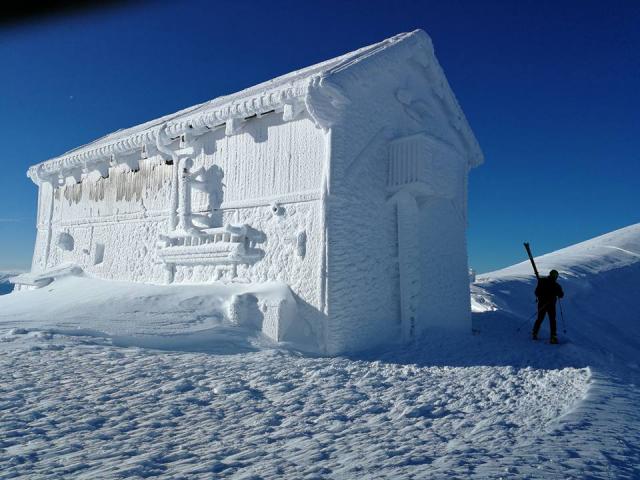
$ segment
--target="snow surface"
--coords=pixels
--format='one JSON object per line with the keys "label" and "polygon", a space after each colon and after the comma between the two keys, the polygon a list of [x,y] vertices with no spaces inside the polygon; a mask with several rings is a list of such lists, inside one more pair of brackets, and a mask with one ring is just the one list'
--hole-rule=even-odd
{"label": "snow surface", "polygon": [[[640,225],[636,225],[538,259],[541,270],[557,267],[567,294],[563,304],[569,342],[559,346],[529,340],[527,318],[535,307],[531,300],[534,281],[525,264],[479,277],[473,288],[474,334],[466,337],[433,330],[416,344],[336,358],[315,357],[274,345],[250,330],[230,327],[225,321],[205,316],[216,309],[207,286],[148,286],[72,277],[61,278],[42,290],[17,292],[0,298],[0,325],[4,333],[0,347],[0,469],[3,478],[586,478],[636,478],[640,477],[639,346],[636,306],[640,262]],[[604,316],[607,304],[615,304],[615,315]],[[57,295],[45,295],[50,287]]]}

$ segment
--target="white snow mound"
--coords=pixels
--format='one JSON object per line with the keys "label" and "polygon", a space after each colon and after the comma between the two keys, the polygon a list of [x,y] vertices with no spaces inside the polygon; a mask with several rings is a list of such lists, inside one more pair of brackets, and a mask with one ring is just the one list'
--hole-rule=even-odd
{"label": "white snow mound", "polygon": [[2,297],[0,304],[0,325],[5,327],[108,338],[116,345],[165,349],[229,353],[245,351],[273,345],[272,341],[262,334],[267,320],[267,306],[283,299],[294,302],[287,286],[276,281],[259,284],[157,285],[102,280],[84,276],[71,275],[57,278],[47,286],[36,290],[19,291]]}

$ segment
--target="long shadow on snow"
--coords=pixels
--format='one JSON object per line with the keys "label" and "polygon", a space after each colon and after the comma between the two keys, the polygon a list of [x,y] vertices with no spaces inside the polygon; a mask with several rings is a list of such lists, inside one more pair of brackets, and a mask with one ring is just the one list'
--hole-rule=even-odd
{"label": "long shadow on snow", "polygon": [[463,332],[453,333],[435,329],[430,331],[411,345],[380,348],[360,353],[349,357],[355,360],[375,361],[424,367],[432,366],[449,367],[498,366],[510,366],[515,368],[558,369],[569,367],[582,368],[589,364],[578,345],[567,343],[552,346],[548,342],[548,325],[546,320],[540,333],[540,340],[534,342],[530,337],[531,323],[527,323],[525,319],[500,311],[473,313],[473,322],[474,332]]}
{"label": "long shadow on snow", "polygon": [[112,344],[121,347],[136,347],[154,350],[182,352],[205,353],[219,355],[232,355],[253,352],[260,350],[260,339],[252,332],[242,328],[222,325],[205,330],[185,334],[161,335],[141,335],[111,336]]}
{"label": "long shadow on snow", "polygon": [[260,351],[264,346],[265,340],[261,338],[251,331],[243,328],[221,325],[209,329],[182,334],[162,335],[155,335],[136,333],[118,334],[92,329],[55,327],[51,328],[22,328],[23,332],[36,331],[43,331],[50,334],[74,337],[87,337],[92,340],[84,343],[99,343],[104,344],[105,341],[116,347],[134,347],[162,351],[190,353],[205,353],[217,355],[233,355]]}

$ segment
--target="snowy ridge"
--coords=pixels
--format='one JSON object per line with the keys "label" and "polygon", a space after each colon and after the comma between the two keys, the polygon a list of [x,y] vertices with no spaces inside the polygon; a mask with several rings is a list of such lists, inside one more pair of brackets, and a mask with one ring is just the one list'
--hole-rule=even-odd
{"label": "snowy ridge", "polygon": [[[629,267],[636,263],[640,262],[640,223],[638,223],[585,241],[535,258],[542,275],[547,270],[554,268],[571,277],[584,278],[620,268]],[[493,272],[477,276],[479,281],[497,277],[502,278],[520,276],[531,276],[531,263],[527,260],[518,264]]]}
{"label": "snowy ridge", "polygon": [[[640,224],[636,224],[536,258],[536,263],[542,276],[555,267],[560,273],[560,283],[565,291],[565,298],[561,301],[566,325],[563,325],[559,312],[558,324],[560,332],[566,327],[572,339],[590,350],[609,356],[617,357],[623,362],[638,367],[637,355],[640,350],[640,316],[637,306],[637,300],[640,296]],[[529,260],[502,270],[480,275],[472,288],[472,304],[477,312],[496,309],[526,318],[535,312],[533,292],[536,283]]]}

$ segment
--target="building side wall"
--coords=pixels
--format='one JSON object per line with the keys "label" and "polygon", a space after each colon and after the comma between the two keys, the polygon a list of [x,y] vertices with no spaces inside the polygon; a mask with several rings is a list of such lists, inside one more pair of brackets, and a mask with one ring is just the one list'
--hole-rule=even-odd
{"label": "building side wall", "polygon": [[[197,283],[218,280],[252,282],[279,280],[288,283],[298,297],[307,317],[319,324],[320,290],[320,272],[322,216],[320,201],[321,172],[325,161],[324,134],[303,114],[293,121],[283,122],[281,113],[274,112],[263,117],[249,120],[234,135],[226,136],[223,127],[199,137],[190,171],[201,174],[195,178],[205,183],[201,190],[192,189],[190,196],[192,212],[206,216],[210,227],[245,223],[255,230],[258,238],[256,246],[263,257],[249,265],[238,265],[236,269],[228,265],[177,266],[174,282]],[[76,263],[89,273],[107,279],[160,283],[165,279],[165,269],[157,254],[156,243],[160,236],[168,233],[173,166],[167,164],[157,155],[139,162],[139,171],[123,171],[111,167],[108,177],[53,188],[48,182],[41,185],[38,219],[38,232],[34,254],[34,270],[42,271],[65,262]],[[73,248],[64,241],[73,238]]]}

